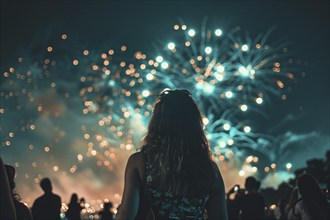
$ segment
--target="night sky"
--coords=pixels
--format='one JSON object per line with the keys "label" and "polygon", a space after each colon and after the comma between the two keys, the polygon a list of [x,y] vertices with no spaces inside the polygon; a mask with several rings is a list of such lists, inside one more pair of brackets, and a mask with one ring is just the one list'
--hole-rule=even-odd
{"label": "night sky", "polygon": [[[297,62],[296,78],[291,85],[292,91],[287,93],[286,102],[276,98],[262,108],[269,115],[265,121],[254,115],[250,119],[258,132],[274,135],[285,134],[292,139],[285,145],[288,149],[285,155],[290,161],[284,159],[278,163],[292,162],[294,169],[304,166],[307,159],[315,157],[322,158],[329,145],[329,3],[325,1],[250,1],[244,2],[238,1],[172,2],[114,2],[96,1],[92,3],[82,2],[26,2],[10,1],[1,3],[1,91],[11,89],[3,75],[11,67],[17,65],[17,58],[29,54],[31,62],[34,56],[40,55],[40,50],[53,44],[56,51],[56,37],[60,38],[61,34],[67,34],[70,48],[102,49],[115,48],[126,45],[129,53],[140,51],[153,54],[155,43],[166,43],[173,38],[173,26],[181,19],[190,27],[200,27],[204,18],[213,27],[221,27],[225,30],[239,26],[241,30],[254,37],[260,32],[264,33],[271,28],[276,27],[269,38],[269,42],[281,39],[289,43],[290,56]],[[36,146],[32,153],[28,147],[31,140],[43,147],[49,138],[54,138],[46,128],[58,127],[58,135],[71,133],[71,139],[66,135],[61,142],[68,146],[85,145],[84,140],[79,140],[78,136],[82,136],[80,128],[81,123],[90,124],[97,116],[78,116],[74,111],[75,106],[82,105],[77,98],[65,102],[55,93],[45,89],[40,91],[39,100],[48,99],[50,116],[53,108],[58,108],[65,116],[56,119],[56,112],[54,118],[43,121],[44,117],[34,116],[45,128],[35,136],[16,135],[10,147],[3,144],[8,138],[8,133],[14,126],[17,114],[24,118],[29,118],[31,113],[27,111],[8,115],[11,104],[1,96],[1,108],[7,107],[6,112],[1,114],[1,156],[6,163],[14,164],[18,162],[17,171],[18,191],[29,204],[41,192],[34,182],[42,166],[33,167],[39,171],[32,171],[31,163],[41,158],[45,159],[41,152],[36,152]],[[110,198],[118,204],[122,188],[122,172],[130,151],[117,154],[118,160],[111,169],[97,168],[93,159],[86,159],[78,165],[78,170],[72,178],[68,176],[62,177],[58,174],[48,174],[55,180],[55,191],[63,196],[63,201],[68,201],[76,180],[82,184],[76,188],[79,194],[91,200]],[[77,153],[85,154],[86,150],[82,147],[58,147],[50,160],[70,168],[70,160],[76,160]],[[78,85],[74,80],[59,80],[66,87],[74,88]],[[228,187],[235,182],[242,182],[242,179],[229,180],[230,175],[223,174]],[[65,124],[71,117],[73,121],[69,125]],[[63,160],[61,155],[73,155],[72,158],[65,156]],[[28,173],[29,179],[23,176]],[[41,136],[40,142],[35,140]],[[67,53],[63,49],[63,56]]]}

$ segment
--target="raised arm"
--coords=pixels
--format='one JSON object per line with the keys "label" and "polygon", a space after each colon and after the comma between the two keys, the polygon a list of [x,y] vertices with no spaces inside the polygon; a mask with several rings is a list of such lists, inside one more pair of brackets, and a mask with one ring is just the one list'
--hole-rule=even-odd
{"label": "raised arm", "polygon": [[208,219],[217,220],[228,220],[228,216],[226,203],[225,196],[225,191],[223,179],[219,170],[216,164],[214,164],[216,172],[217,172],[217,183],[215,189],[210,196],[209,200],[206,207],[208,215]]}
{"label": "raised arm", "polygon": [[139,203],[140,195],[140,187],[141,183],[139,175],[138,166],[138,154],[140,153],[135,153],[130,156],[127,163],[125,170],[124,189],[122,201],[116,217],[116,220],[127,220],[134,219],[138,212]]}

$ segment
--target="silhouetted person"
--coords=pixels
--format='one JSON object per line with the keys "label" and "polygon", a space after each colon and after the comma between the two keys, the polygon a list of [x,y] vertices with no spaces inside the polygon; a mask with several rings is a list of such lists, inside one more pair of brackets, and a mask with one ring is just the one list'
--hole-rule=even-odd
{"label": "silhouetted person", "polygon": [[15,208],[17,220],[32,220],[32,216],[30,211],[29,209],[24,203],[20,202],[20,196],[14,192],[15,187],[16,185],[14,180],[15,176],[15,169],[13,166],[9,165],[6,164],[5,166],[8,178],[10,188],[12,196],[13,202]]}
{"label": "silhouetted person", "polygon": [[313,219],[322,220],[330,219],[330,207],[325,195],[322,191],[315,179],[310,174],[304,174],[297,178],[297,182],[298,192],[300,196],[293,206],[290,210],[288,215],[288,219],[292,219],[294,220],[298,219],[305,220]]}
{"label": "silhouetted person", "polygon": [[83,198],[80,198],[79,202],[82,207],[85,207],[85,202],[86,204],[85,199],[86,198],[81,197]]}
{"label": "silhouetted person", "polygon": [[236,200],[234,199],[230,199],[231,194],[235,193],[239,193],[238,192],[240,189],[239,185],[236,185],[230,189],[227,194],[227,201],[226,199],[228,214],[229,220],[235,220],[239,219],[239,213],[240,211]]}
{"label": "silhouetted person", "polygon": [[276,219],[283,220],[287,220],[287,216],[288,210],[287,211],[288,205],[288,203],[286,199],[284,198],[282,198],[279,203],[276,209],[275,210]]}
{"label": "silhouetted person", "polygon": [[12,195],[9,184],[7,173],[1,157],[0,158],[0,220],[4,219],[16,220],[16,214],[13,202]]}
{"label": "silhouetted person", "polygon": [[114,205],[110,202],[106,202],[105,204],[104,202],[104,207],[102,211],[98,214],[100,214],[100,220],[111,220],[115,219],[113,217],[114,213],[111,210],[111,209],[113,206]]}
{"label": "silhouetted person", "polygon": [[186,90],[167,90],[162,91],[155,102],[152,116],[148,126],[148,131],[142,143],[141,151],[133,154],[129,158],[126,166],[123,198],[115,220],[146,219],[146,215],[148,211],[153,212],[155,219],[204,219],[206,211],[209,219],[219,219],[224,220],[228,219],[225,197],[224,185],[223,180],[218,167],[212,159],[208,141],[204,132],[204,126],[201,113],[191,94]]}
{"label": "silhouetted person", "polygon": [[237,201],[238,209],[239,207],[241,213],[240,215],[240,219],[244,219],[248,220],[253,219],[263,219],[264,217],[265,207],[265,203],[264,199],[260,193],[258,193],[258,190],[260,186],[260,182],[255,179],[255,178],[251,176],[246,178],[245,183],[245,190],[240,190],[236,196],[235,199]]}
{"label": "silhouetted person", "polygon": [[66,218],[67,216],[68,220],[80,220],[81,218],[81,217],[80,213],[83,208],[81,207],[80,200],[78,203],[78,197],[76,193],[73,193],[71,196],[70,203],[68,205],[68,209],[66,213]]}
{"label": "silhouetted person", "polygon": [[53,193],[52,192],[52,186],[51,182],[49,178],[45,178],[41,180],[40,185],[42,189],[45,193],[34,201],[32,208],[32,212],[33,218],[35,220],[60,220],[61,198],[57,195]]}

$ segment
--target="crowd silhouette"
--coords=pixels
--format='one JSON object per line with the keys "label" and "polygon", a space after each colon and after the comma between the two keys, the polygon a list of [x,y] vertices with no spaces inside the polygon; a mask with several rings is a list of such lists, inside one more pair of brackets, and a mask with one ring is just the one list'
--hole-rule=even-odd
{"label": "crowd silhouette", "polygon": [[[265,189],[259,190],[260,183],[255,177],[247,177],[243,189],[238,185],[234,185],[226,194],[226,200],[229,220],[244,219],[285,220],[310,219],[330,219],[330,213],[329,178],[328,174],[330,170],[328,166],[330,151],[327,151],[325,160],[317,159],[308,160],[306,167],[295,172],[295,178],[281,184],[278,190],[273,190],[273,193],[269,193],[269,189]],[[79,199],[76,193],[72,194],[66,213],[61,217],[61,198],[52,192],[52,184],[50,178],[45,178],[40,181],[40,186],[45,194],[37,198],[30,209],[22,202],[20,197],[15,191],[15,169],[12,165],[4,164],[0,156],[0,183],[1,189],[0,216],[0,220],[9,220],[60,219],[72,219],[76,220],[83,219],[81,213],[85,203],[84,197]],[[104,220],[111,220],[115,219],[114,208],[112,202],[106,201],[103,205],[103,210],[99,211],[99,219]],[[319,179],[315,178],[320,173],[325,174]],[[315,168],[319,163],[319,161],[323,161],[323,165]],[[271,207],[271,204],[276,204],[276,207]],[[322,190],[319,185],[323,186]]]}

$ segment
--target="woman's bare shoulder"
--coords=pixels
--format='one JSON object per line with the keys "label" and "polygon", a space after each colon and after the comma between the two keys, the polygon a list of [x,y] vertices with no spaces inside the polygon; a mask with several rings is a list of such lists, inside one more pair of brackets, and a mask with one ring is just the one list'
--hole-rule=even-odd
{"label": "woman's bare shoulder", "polygon": [[138,172],[141,179],[143,179],[144,173],[144,164],[145,164],[144,160],[144,156],[143,152],[139,151],[140,152],[136,152],[130,155],[128,159],[127,166],[131,169],[136,169]]}
{"label": "woman's bare shoulder", "polygon": [[224,189],[224,184],[222,176],[219,168],[216,162],[212,161],[213,169],[215,176],[215,184],[213,189],[213,193],[217,193],[219,192],[224,193],[222,192]]}
{"label": "woman's bare shoulder", "polygon": [[139,151],[137,152],[136,152],[132,154],[129,156],[129,160],[132,160],[137,161],[143,159],[142,156],[143,158],[143,152]]}
{"label": "woman's bare shoulder", "polygon": [[218,166],[216,162],[212,160],[213,171],[214,171],[217,177],[221,177],[221,174]]}

